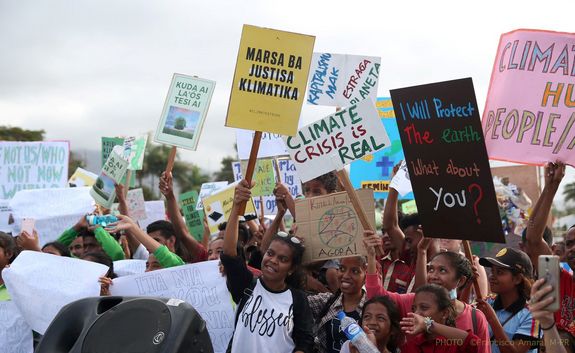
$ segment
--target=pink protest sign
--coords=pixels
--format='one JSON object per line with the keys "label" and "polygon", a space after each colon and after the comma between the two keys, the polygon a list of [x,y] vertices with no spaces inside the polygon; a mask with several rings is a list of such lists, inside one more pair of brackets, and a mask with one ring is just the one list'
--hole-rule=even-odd
{"label": "pink protest sign", "polygon": [[484,135],[488,152],[490,158],[521,163],[541,165],[549,161],[562,161],[573,166],[575,165],[575,96],[573,92],[575,83],[575,34],[569,33],[522,29],[503,34],[500,41],[492,73],[488,95],[482,121]]}

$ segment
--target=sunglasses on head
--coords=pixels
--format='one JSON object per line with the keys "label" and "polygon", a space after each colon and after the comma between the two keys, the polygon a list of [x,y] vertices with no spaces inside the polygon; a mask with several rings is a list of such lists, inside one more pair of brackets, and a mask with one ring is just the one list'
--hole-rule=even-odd
{"label": "sunglasses on head", "polygon": [[301,244],[301,240],[296,237],[288,234],[288,233],[281,231],[277,233],[277,236],[284,238],[288,238],[292,243],[297,244]]}

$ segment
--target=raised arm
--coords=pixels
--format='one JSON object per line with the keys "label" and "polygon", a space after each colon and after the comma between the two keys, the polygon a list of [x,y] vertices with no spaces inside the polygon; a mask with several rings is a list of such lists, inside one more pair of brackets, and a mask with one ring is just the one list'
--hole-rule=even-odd
{"label": "raised arm", "polygon": [[532,263],[536,264],[538,260],[539,255],[548,255],[552,254],[552,250],[542,237],[546,226],[554,197],[564,176],[565,170],[565,165],[560,162],[556,163],[547,163],[544,170],[545,185],[543,190],[533,209],[526,231],[526,241],[525,248],[527,253],[530,257]]}
{"label": "raised arm", "polygon": [[[115,183],[116,194],[119,206],[118,211],[123,215],[130,216],[129,210],[126,198],[126,195],[124,185]],[[130,254],[134,254],[137,250],[140,243],[132,234],[128,232],[126,236],[127,241]]]}
{"label": "raised arm", "polygon": [[207,259],[207,254],[205,249],[189,232],[183,218],[180,213],[180,209],[173,191],[173,179],[171,174],[167,174],[163,172],[160,178],[160,191],[165,196],[167,203],[167,210],[168,216],[174,227],[175,235],[189,251],[195,261],[202,261]]}
{"label": "raised arm", "polygon": [[398,215],[398,191],[393,188],[389,188],[388,197],[385,204],[383,217],[382,224],[383,232],[387,232],[389,236],[394,249],[400,253],[404,246],[404,242],[405,236],[403,232],[399,226]]}
{"label": "raised arm", "polygon": [[288,207],[283,194],[276,192],[277,188],[274,191],[276,198],[277,213],[274,219],[269,227],[265,231],[261,241],[260,250],[263,254],[266,252],[270,244],[272,238],[279,230]]}
{"label": "raised arm", "polygon": [[251,191],[249,185],[245,179],[242,179],[236,187],[235,190],[233,203],[230,215],[227,224],[224,237],[223,253],[232,257],[237,257],[238,228],[239,224],[239,206],[249,200],[251,196]]}

